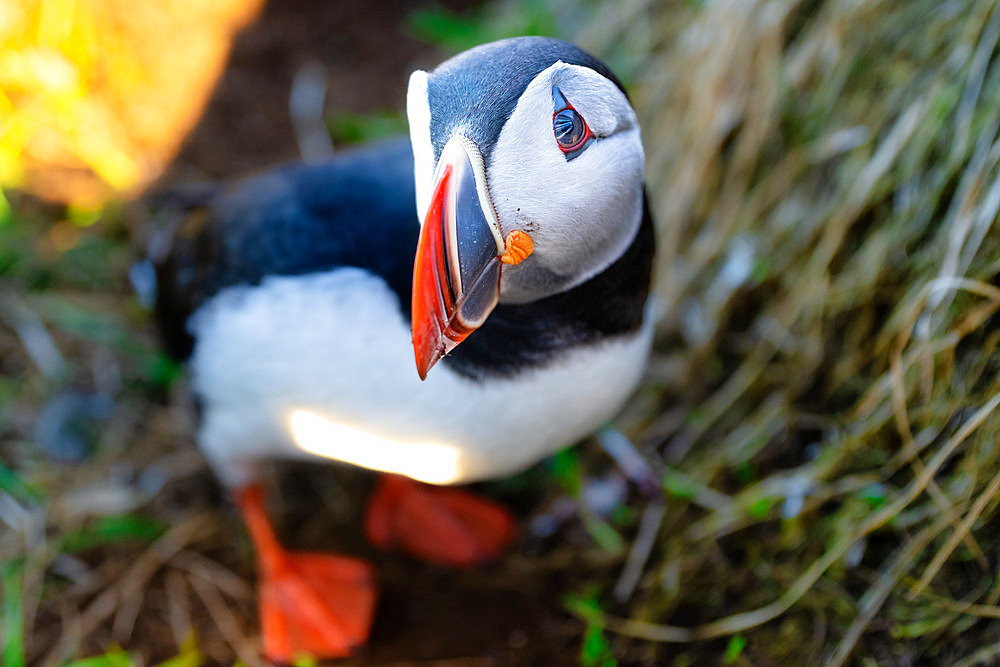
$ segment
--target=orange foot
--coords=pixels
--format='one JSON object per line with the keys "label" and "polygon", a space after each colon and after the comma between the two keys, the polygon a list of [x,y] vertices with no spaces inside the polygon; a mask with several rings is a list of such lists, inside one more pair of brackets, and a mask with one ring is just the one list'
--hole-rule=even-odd
{"label": "orange foot", "polygon": [[262,489],[257,485],[250,485],[236,491],[236,499],[258,554],[259,587],[259,606],[265,656],[273,662],[290,663],[303,654],[327,658],[348,656],[368,639],[376,598],[375,576],[373,567],[359,559],[316,553],[291,553],[281,547],[266,515]]}
{"label": "orange foot", "polygon": [[515,522],[509,512],[496,503],[459,489],[426,485],[401,476],[381,475],[367,508],[365,526],[369,540],[376,546],[387,549],[400,548],[419,558],[436,563],[455,566],[468,566],[498,558],[515,535]]}

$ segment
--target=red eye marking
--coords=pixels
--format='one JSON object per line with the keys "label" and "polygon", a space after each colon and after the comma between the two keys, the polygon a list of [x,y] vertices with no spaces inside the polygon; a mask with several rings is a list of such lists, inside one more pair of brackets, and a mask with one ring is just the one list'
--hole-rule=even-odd
{"label": "red eye marking", "polygon": [[557,87],[553,87],[553,100],[557,109],[553,115],[553,132],[560,150],[570,159],[579,154],[594,137],[585,120],[565,98]]}

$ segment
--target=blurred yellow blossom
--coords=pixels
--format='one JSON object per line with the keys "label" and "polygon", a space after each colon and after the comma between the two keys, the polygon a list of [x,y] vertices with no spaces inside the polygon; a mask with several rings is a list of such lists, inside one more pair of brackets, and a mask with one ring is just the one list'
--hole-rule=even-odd
{"label": "blurred yellow blossom", "polygon": [[135,191],[158,176],[198,117],[223,66],[233,34],[258,12],[261,0],[0,0],[0,188],[19,187],[46,198],[88,207],[99,205],[109,194]]}

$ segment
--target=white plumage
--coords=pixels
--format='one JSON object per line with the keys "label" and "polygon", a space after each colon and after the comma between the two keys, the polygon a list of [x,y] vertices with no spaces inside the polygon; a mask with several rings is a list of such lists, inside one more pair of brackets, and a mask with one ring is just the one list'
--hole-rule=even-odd
{"label": "white plumage", "polygon": [[650,317],[641,331],[569,351],[551,364],[507,378],[491,378],[481,382],[462,377],[441,363],[422,383],[414,370],[408,322],[402,318],[397,298],[380,279],[358,269],[339,269],[306,277],[270,277],[261,286],[227,288],[201,308],[191,322],[199,343],[192,361],[194,388],[207,406],[199,435],[200,445],[225,483],[237,486],[255,479],[254,461],[259,458],[317,458],[294,443],[289,420],[294,412],[303,410],[333,422],[398,442],[447,445],[459,453],[455,476],[439,480],[454,483],[512,474],[590,433],[617,412],[640,379],[651,341]]}

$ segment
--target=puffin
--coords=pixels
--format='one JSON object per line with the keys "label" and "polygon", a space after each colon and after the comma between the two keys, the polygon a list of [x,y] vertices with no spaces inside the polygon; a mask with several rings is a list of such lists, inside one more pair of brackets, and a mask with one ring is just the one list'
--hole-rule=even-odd
{"label": "puffin", "polygon": [[644,156],[637,119],[621,81],[601,61],[568,42],[542,37],[521,37],[481,45],[410,76],[405,100],[410,135],[338,154],[327,162],[286,165],[235,183],[202,187],[175,199],[169,216],[162,215],[146,254],[156,278],[155,312],[168,350],[185,363],[198,408],[197,444],[234,499],[257,554],[259,611],[264,654],[273,662],[289,662],[304,653],[320,657],[346,657],[366,643],[377,602],[376,571],[363,559],[332,554],[290,551],[281,545],[268,516],[261,465],[273,459],[325,460],[369,468],[380,473],[364,516],[365,533],[373,544],[446,565],[467,566],[497,558],[516,536],[514,519],[501,505],[455,485],[511,475],[594,432],[617,413],[640,382],[651,345],[653,322],[646,312],[655,235],[645,194]]}

